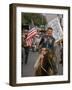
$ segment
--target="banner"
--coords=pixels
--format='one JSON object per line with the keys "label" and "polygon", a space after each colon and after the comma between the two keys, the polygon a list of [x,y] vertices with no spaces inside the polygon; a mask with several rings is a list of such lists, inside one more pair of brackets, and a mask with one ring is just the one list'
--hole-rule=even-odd
{"label": "banner", "polygon": [[63,32],[58,18],[59,17],[55,18],[49,22],[48,23],[48,27],[52,27],[53,29],[53,37],[54,37],[56,41],[58,41],[62,39],[63,39]]}

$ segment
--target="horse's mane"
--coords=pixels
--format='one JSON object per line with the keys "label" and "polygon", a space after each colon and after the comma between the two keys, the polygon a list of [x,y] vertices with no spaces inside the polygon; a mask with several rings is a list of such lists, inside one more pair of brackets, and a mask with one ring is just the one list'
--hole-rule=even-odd
{"label": "horse's mane", "polygon": [[44,55],[44,59],[48,59],[51,60],[54,59],[52,58],[56,56],[55,55],[54,51],[47,49],[47,53]]}

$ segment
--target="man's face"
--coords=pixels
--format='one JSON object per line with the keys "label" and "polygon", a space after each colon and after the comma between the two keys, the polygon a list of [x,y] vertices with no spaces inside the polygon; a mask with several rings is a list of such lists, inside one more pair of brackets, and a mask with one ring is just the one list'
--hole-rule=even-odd
{"label": "man's face", "polygon": [[47,32],[48,37],[49,36],[52,36],[53,32],[53,30],[49,29]]}

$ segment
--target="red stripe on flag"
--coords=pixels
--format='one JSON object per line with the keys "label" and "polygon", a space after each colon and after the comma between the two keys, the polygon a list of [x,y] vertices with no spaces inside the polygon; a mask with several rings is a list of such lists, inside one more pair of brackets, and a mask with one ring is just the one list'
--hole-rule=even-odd
{"label": "red stripe on flag", "polygon": [[27,46],[31,46],[32,44],[32,38],[31,38],[27,40]]}
{"label": "red stripe on flag", "polygon": [[37,31],[34,27],[34,29],[30,30],[28,34],[29,35],[34,32],[38,32]]}
{"label": "red stripe on flag", "polygon": [[27,35],[29,36],[33,34],[33,33],[37,33],[37,31],[32,31],[32,32]]}
{"label": "red stripe on flag", "polygon": [[27,46],[31,46],[32,44],[33,38],[37,33],[37,31],[35,27],[33,28],[28,32],[27,38],[26,41],[27,39],[26,43],[27,41]]}
{"label": "red stripe on flag", "polygon": [[27,39],[31,38],[37,34],[37,32],[32,32],[34,33],[30,33],[32,34],[28,36]]}
{"label": "red stripe on flag", "polygon": [[32,35],[37,34],[37,30],[35,29],[36,30],[32,30],[28,32],[27,40],[29,37],[32,37]]}

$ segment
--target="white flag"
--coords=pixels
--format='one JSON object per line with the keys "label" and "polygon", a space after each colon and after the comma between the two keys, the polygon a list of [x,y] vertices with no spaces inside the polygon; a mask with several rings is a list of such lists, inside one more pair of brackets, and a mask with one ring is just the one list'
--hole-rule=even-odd
{"label": "white flag", "polygon": [[63,32],[58,18],[59,17],[55,18],[48,23],[48,27],[52,27],[53,29],[53,36],[57,41],[63,38]]}

